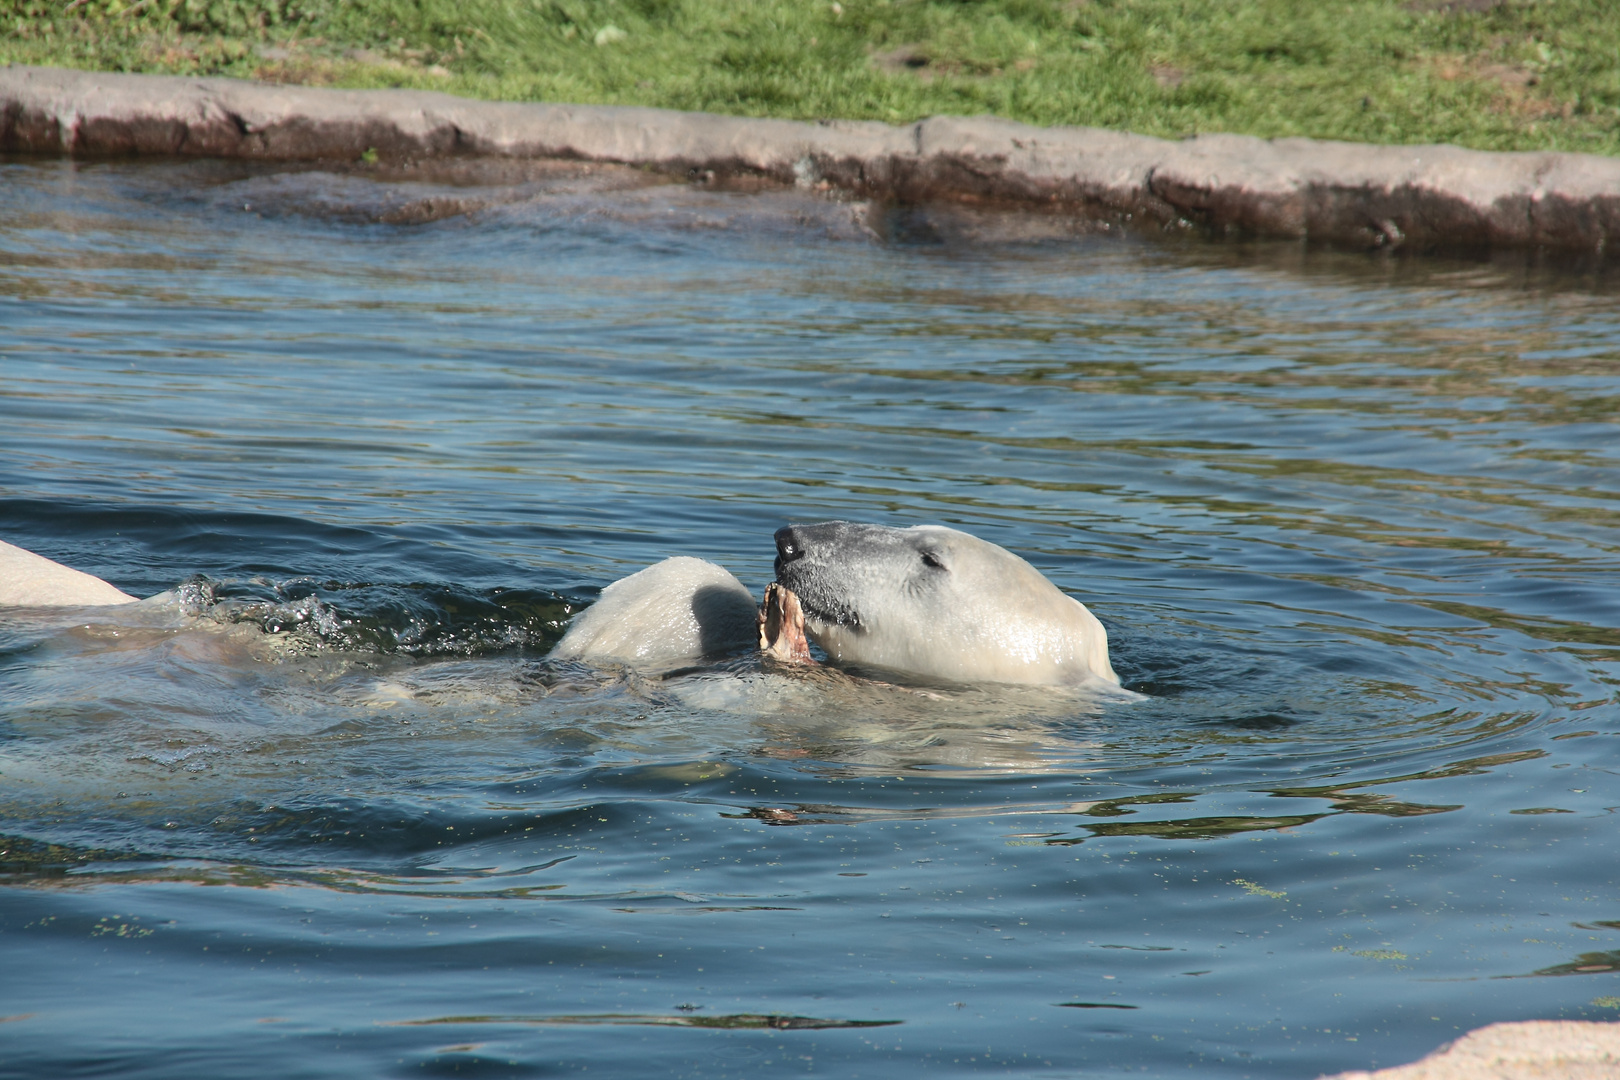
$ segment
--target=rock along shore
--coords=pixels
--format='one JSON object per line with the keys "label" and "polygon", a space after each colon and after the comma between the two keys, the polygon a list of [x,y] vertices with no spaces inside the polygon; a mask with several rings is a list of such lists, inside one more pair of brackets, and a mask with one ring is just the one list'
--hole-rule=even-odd
{"label": "rock along shore", "polygon": [[1387,1069],[1344,1072],[1320,1080],[1613,1080],[1620,1075],[1620,1024],[1584,1021],[1527,1021],[1494,1024],[1472,1031],[1417,1062]]}
{"label": "rock along shore", "polygon": [[864,122],[751,119],[646,108],[486,102],[412,90],[353,91],[259,84],[237,80],[117,74],[9,65],[0,69],[0,151],[80,157],[181,156],[283,161],[357,160],[363,155],[394,161],[473,157],[613,162],[708,178],[754,177],[906,203],[943,199],[1040,205],[1093,218],[1163,226],[1194,225],[1220,233],[1310,239],[1373,246],[1541,246],[1600,253],[1620,230],[1620,159],[1569,153],[1492,153],[1447,146],[1379,146],[1289,138],[1205,135],[1174,141],[1090,128],[1036,128],[988,117],[936,117],[903,126]]}

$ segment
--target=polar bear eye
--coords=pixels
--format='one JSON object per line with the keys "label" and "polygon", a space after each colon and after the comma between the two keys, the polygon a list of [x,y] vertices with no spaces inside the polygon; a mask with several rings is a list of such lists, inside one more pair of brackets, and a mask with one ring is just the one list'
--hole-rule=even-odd
{"label": "polar bear eye", "polygon": [[932,568],[944,570],[945,566],[943,562],[936,553],[929,551],[925,551],[920,555],[924,564]]}

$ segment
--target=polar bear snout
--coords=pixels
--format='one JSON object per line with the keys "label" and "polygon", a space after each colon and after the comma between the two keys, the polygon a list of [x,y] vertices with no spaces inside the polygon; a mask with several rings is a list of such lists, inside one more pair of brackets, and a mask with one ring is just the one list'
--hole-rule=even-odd
{"label": "polar bear snout", "polygon": [[804,541],[798,534],[795,526],[790,525],[776,531],[774,537],[777,553],[775,564],[776,573],[780,574],[784,566],[803,557],[806,550]]}
{"label": "polar bear snout", "polygon": [[[832,564],[859,557],[868,549],[874,549],[894,541],[888,534],[899,535],[900,531],[879,526],[839,521],[789,525],[774,533],[777,551],[775,566],[779,576],[787,565],[803,562],[819,565]],[[801,565],[799,572],[805,571],[806,567]]]}
{"label": "polar bear snout", "polygon": [[865,532],[882,528],[837,521],[805,525],[790,525],[774,533],[778,554],[774,564],[778,583],[796,594],[810,620],[853,628],[863,625],[860,610],[866,591],[861,585],[859,569],[881,565],[881,545],[874,544]]}
{"label": "polar bear snout", "polygon": [[[802,562],[818,565],[832,565],[889,554],[904,535],[902,530],[881,526],[836,520],[811,524],[797,524],[785,526],[774,534],[777,551],[776,568],[779,575],[787,565]],[[805,572],[807,566],[800,566],[798,572]]]}

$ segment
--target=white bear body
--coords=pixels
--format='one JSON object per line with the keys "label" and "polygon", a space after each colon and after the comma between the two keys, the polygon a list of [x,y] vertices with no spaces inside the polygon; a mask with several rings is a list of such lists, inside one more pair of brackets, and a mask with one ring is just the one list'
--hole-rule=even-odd
{"label": "white bear body", "polygon": [[136,602],[136,598],[123,592],[102,579],[70,568],[16,546],[0,541],[0,607],[61,607],[121,605]]}
{"label": "white bear body", "polygon": [[645,668],[669,667],[742,648],[757,641],[757,608],[751,593],[728,570],[704,560],[685,556],[673,557],[608,585],[595,603],[574,618],[567,632],[550,653],[553,658],[619,662]]}

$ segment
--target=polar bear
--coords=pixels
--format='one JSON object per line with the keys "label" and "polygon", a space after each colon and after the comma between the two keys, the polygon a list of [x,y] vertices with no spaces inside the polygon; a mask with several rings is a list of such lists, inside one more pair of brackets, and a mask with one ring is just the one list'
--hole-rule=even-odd
{"label": "polar bear", "polygon": [[776,532],[776,581],[796,594],[805,616],[805,632],[835,663],[887,669],[956,682],[988,682],[1033,685],[1072,685],[1094,680],[1119,685],[1109,661],[1106,630],[1084,605],[1063,593],[1026,561],[997,545],[949,527],[932,525],[905,528],[832,521],[786,527]]}
{"label": "polar bear", "polygon": [[[1084,605],[1060,591],[1026,561],[995,544],[945,526],[892,527],[833,521],[784,527],[775,534],[777,582],[792,593],[803,613],[803,629],[834,663],[961,683],[996,683],[1046,686],[1120,682],[1109,661],[1106,629]],[[608,586],[597,603],[578,616],[551,655],[559,659],[610,660],[648,668],[667,668],[743,649],[758,640],[753,596],[728,570],[696,558],[671,558]]]}
{"label": "polar bear", "polygon": [[[835,664],[881,669],[950,682],[1069,686],[1095,680],[1119,684],[1109,661],[1106,630],[1084,605],[1061,592],[1027,562],[993,543],[945,526],[892,527],[833,521],[784,527],[775,534],[777,582],[796,596],[807,634]],[[663,671],[742,650],[759,642],[759,610],[749,590],[724,567],[684,555],[667,559],[607,586],[597,602],[578,615],[550,654],[554,659],[617,663]],[[101,606],[135,603],[136,599],[104,581],[0,541],[0,606]]]}
{"label": "polar bear", "polygon": [[665,668],[737,650],[757,641],[757,607],[751,593],[733,574],[718,565],[692,556],[672,557],[608,585],[595,603],[573,618],[567,632],[549,654],[552,658],[620,662],[639,667]]}
{"label": "polar bear", "polygon": [[103,580],[86,573],[72,569],[19,547],[0,541],[0,606],[50,607],[104,606],[136,603],[137,599]]}

